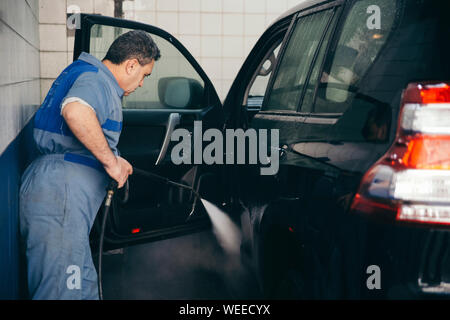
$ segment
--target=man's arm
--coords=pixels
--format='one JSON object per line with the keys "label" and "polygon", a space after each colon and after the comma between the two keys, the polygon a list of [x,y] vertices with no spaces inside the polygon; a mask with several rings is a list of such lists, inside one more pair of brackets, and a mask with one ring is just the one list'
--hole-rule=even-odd
{"label": "man's arm", "polygon": [[89,107],[78,102],[71,102],[64,106],[62,114],[66,122],[73,133],[77,138],[102,164],[109,175],[118,182],[119,188],[123,186],[127,179],[128,175],[132,174],[132,166],[124,159],[120,157],[116,157],[111,150],[105,137],[102,130],[96,115],[92,108]]}

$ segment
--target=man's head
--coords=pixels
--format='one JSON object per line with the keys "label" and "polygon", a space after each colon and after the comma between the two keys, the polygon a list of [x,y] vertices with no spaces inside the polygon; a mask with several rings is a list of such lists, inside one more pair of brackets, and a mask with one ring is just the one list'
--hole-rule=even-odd
{"label": "man's head", "polygon": [[111,45],[103,61],[103,62],[111,71],[117,80],[120,87],[125,91],[124,96],[128,95],[133,92],[136,88],[143,85],[144,78],[151,74],[154,64],[160,57],[160,53],[159,49],[149,34],[143,31],[134,30],[136,31],[130,31],[118,37]]}

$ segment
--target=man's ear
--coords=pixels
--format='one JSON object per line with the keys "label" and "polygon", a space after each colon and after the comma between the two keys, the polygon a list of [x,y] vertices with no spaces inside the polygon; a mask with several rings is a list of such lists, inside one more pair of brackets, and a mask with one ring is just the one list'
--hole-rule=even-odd
{"label": "man's ear", "polygon": [[135,59],[129,59],[125,61],[125,70],[128,75],[129,75],[135,72],[139,63],[137,59],[133,58]]}

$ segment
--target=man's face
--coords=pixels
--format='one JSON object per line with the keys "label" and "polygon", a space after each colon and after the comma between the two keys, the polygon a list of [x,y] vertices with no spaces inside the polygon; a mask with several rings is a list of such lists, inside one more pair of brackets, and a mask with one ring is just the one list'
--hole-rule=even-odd
{"label": "man's face", "polygon": [[149,63],[143,66],[139,64],[138,59],[131,59],[124,62],[125,72],[122,80],[120,85],[124,91],[124,96],[127,96],[133,92],[139,87],[143,87],[144,78],[150,75],[153,69],[155,61],[154,59]]}

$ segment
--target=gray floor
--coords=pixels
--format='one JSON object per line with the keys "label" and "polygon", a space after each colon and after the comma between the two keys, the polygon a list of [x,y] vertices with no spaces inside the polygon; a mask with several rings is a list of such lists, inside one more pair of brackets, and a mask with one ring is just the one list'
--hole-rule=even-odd
{"label": "gray floor", "polygon": [[117,254],[105,254],[104,259],[104,299],[198,299],[202,300],[211,299],[261,299],[254,273],[242,264],[240,257],[226,255],[218,244],[212,232],[201,232],[182,237],[123,248]]}

